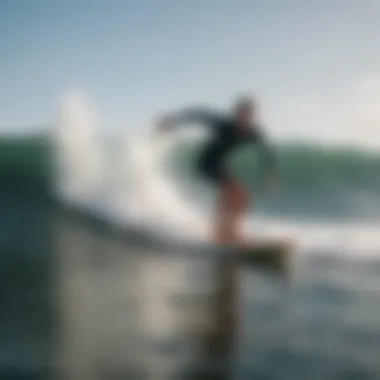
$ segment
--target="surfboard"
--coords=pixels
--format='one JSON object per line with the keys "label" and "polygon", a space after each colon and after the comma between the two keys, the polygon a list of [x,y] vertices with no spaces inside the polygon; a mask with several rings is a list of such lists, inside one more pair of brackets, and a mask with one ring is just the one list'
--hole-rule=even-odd
{"label": "surfboard", "polygon": [[236,260],[247,265],[262,266],[269,268],[277,269],[286,267],[290,259],[291,254],[295,248],[295,243],[288,240],[263,240],[236,246],[232,250],[232,255],[235,255]]}

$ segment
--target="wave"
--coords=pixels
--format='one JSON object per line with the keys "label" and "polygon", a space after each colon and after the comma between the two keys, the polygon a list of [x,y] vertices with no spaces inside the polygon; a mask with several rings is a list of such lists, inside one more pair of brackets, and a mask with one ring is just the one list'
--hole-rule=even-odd
{"label": "wave", "polygon": [[[154,142],[141,136],[137,138],[103,138],[89,134],[81,140],[71,140],[60,133],[53,138],[49,135],[30,137],[26,139],[3,139],[5,146],[0,164],[0,180],[22,189],[28,188],[47,193],[51,192],[53,182],[55,189],[67,202],[100,205],[122,223],[128,224],[132,221],[137,224],[148,225],[157,230],[168,231],[176,236],[186,236],[204,240],[209,233],[213,192],[204,186],[194,171],[193,164],[201,144],[192,141],[164,142]],[[232,168],[254,194],[256,211],[246,225],[247,233],[253,232],[269,236],[295,236],[304,247],[327,247],[346,250],[371,249],[380,250],[380,240],[377,236],[380,207],[379,197],[380,183],[379,179],[380,157],[374,154],[349,150],[320,148],[315,146],[290,144],[277,147],[284,185],[279,194],[271,196],[258,193],[258,179],[255,153],[241,150],[231,161]]]}
{"label": "wave", "polygon": [[[126,144],[119,139],[110,137],[95,142],[85,143],[81,141],[73,143],[64,141],[64,153],[48,133],[24,137],[0,137],[0,180],[5,184],[9,183],[27,185],[27,187],[46,187],[53,179],[68,180],[69,175],[84,183],[86,179],[90,188],[112,180],[122,179],[132,167],[126,162],[133,159],[136,170],[142,170],[142,162],[148,160],[150,150],[150,164],[156,167],[149,172],[149,176],[155,177],[155,171],[159,171],[166,176],[172,176],[179,187],[188,188],[201,182],[193,167],[201,145],[193,142],[181,142],[174,145],[157,142],[153,145],[145,141],[143,137],[126,139]],[[316,196],[320,199],[324,197],[341,197],[348,193],[353,202],[364,206],[371,199],[380,202],[380,156],[361,151],[322,148],[315,146],[289,144],[277,147],[276,152],[278,159],[283,186],[281,192],[295,198]],[[256,154],[246,149],[233,156],[230,163],[232,170],[238,178],[242,180],[253,193],[257,190],[259,179]],[[70,170],[62,170],[64,166]]]}

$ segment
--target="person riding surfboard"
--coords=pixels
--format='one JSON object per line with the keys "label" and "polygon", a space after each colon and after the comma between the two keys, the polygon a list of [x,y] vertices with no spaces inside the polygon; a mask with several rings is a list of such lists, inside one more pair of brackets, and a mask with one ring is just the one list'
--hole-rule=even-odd
{"label": "person riding surfboard", "polygon": [[217,244],[226,244],[241,243],[243,238],[240,234],[240,225],[248,209],[249,203],[248,193],[244,187],[232,174],[227,167],[227,161],[233,151],[238,147],[248,143],[258,147],[264,156],[265,170],[271,174],[267,177],[268,183],[272,188],[276,183],[276,162],[273,150],[268,143],[267,139],[258,121],[258,112],[256,103],[249,97],[239,97],[234,105],[232,115],[223,115],[205,108],[195,108],[187,109],[167,115],[159,119],[156,128],[159,133],[169,132],[182,125],[189,124],[202,124],[208,127],[212,131],[211,137],[200,153],[196,164],[197,170],[201,177],[214,184],[219,194],[219,201],[214,228],[214,238]]}

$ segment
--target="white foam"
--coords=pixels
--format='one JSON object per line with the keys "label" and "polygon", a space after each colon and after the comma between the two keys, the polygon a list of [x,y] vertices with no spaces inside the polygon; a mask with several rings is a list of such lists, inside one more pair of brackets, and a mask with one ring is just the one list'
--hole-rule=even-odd
{"label": "white foam", "polygon": [[126,149],[126,163],[129,167],[129,189],[122,189],[123,192],[116,197],[119,206],[128,215],[133,215],[135,219],[139,219],[158,228],[165,228],[170,231],[200,239],[205,238],[205,234],[209,227],[207,215],[201,213],[189,204],[184,198],[176,189],[173,183],[164,171],[162,163],[168,146],[163,140],[161,143],[152,143],[146,140],[140,138],[128,141]]}
{"label": "white foam", "polygon": [[95,192],[99,192],[104,181],[103,175],[104,171],[102,158],[97,139],[95,117],[93,111],[81,95],[76,94],[66,98],[62,108],[61,120],[58,125],[56,132],[58,159],[57,169],[59,180],[57,184],[57,192],[67,200],[85,200]]}

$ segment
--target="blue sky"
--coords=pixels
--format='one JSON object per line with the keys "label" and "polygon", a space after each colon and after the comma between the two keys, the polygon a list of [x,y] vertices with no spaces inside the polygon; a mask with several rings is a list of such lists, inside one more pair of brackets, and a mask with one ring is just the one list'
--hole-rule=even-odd
{"label": "blue sky", "polygon": [[241,92],[255,94],[261,100],[263,116],[275,136],[305,136],[355,140],[362,137],[363,127],[373,142],[380,120],[377,103],[380,99],[380,3],[375,0],[149,0],[1,0],[0,5],[0,131],[29,131],[35,125],[58,120],[62,100],[79,94],[96,107],[102,127],[134,130],[146,127],[157,112],[181,106],[206,103],[220,107],[228,106],[235,95]]}

